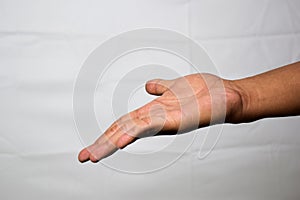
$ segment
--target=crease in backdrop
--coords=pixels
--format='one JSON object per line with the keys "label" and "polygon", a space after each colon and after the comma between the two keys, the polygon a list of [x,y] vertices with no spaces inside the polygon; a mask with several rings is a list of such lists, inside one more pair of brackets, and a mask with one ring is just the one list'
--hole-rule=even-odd
{"label": "crease in backdrop", "polygon": [[[76,129],[73,118],[72,103],[73,84],[84,61],[93,50],[104,41],[121,32],[144,27],[157,27],[181,32],[202,44],[216,65],[222,77],[230,79],[242,78],[300,60],[300,2],[296,0],[260,0],[230,1],[182,0],[148,1],[144,0],[104,1],[34,1],[0,0],[0,175],[0,199],[7,200],[24,198],[33,199],[135,199],[205,199],[210,200],[221,199],[298,199],[300,195],[298,185],[300,185],[300,148],[299,117],[293,117],[261,120],[250,124],[232,125],[224,125],[221,137],[213,152],[206,159],[198,160],[197,155],[199,146],[204,139],[206,129],[198,130],[198,136],[186,154],[173,165],[163,170],[153,173],[138,175],[119,173],[100,164],[78,164],[77,154],[82,147]],[[169,141],[165,138],[137,143],[129,148],[133,151],[142,148],[150,149],[159,146],[159,141]],[[141,54],[139,59],[120,60],[119,65],[142,61],[146,56]],[[104,100],[95,105],[101,117],[101,107],[110,103]],[[165,59],[179,67],[182,62],[166,56]],[[111,116],[104,119],[106,126],[114,120]],[[208,146],[215,136],[208,135]],[[136,101],[140,103],[145,99],[141,98]],[[184,74],[189,72],[184,70],[180,72]],[[167,156],[169,152],[161,152]],[[131,106],[138,106],[133,102]]]}

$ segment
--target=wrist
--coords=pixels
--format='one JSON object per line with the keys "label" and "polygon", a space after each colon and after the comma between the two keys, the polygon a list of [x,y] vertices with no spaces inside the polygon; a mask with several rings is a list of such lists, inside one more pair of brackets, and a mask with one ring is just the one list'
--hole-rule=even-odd
{"label": "wrist", "polygon": [[248,121],[246,116],[249,110],[251,99],[251,95],[243,83],[239,80],[224,80],[224,84],[226,93],[226,105],[227,109],[225,122],[230,123],[240,123]]}

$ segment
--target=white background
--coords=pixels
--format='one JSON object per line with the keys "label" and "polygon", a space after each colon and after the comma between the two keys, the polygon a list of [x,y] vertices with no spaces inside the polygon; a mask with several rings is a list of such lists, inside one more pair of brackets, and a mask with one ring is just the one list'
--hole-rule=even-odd
{"label": "white background", "polygon": [[1,0],[0,5],[0,198],[4,200],[19,199],[96,199],[204,199],[208,200],[223,199],[233,200],[250,199],[279,199],[300,199],[300,150],[299,117],[293,117],[261,120],[250,124],[232,125],[225,125],[221,138],[213,152],[204,160],[197,159],[197,150],[204,136],[205,129],[199,131],[199,136],[189,151],[175,164],[163,170],[151,174],[134,175],[117,172],[100,164],[80,164],[77,160],[77,154],[83,146],[80,142],[73,119],[72,100],[73,85],[83,63],[90,53],[104,41],[121,32],[144,27],[158,27],[177,31],[189,36],[203,45],[224,78],[235,79],[252,75],[300,60],[300,0],[229,0],[225,1],[207,0],[151,0],[71,1],[65,0],[47,1],[27,0],[29,1]]}

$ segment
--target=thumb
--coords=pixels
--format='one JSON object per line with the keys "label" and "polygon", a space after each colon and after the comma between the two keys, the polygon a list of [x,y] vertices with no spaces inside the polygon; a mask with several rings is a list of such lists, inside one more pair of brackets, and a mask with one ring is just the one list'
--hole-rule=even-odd
{"label": "thumb", "polygon": [[166,91],[168,90],[171,85],[172,81],[170,80],[156,79],[152,79],[154,80],[147,81],[146,86],[145,85],[146,90],[149,94],[156,95],[161,95]]}

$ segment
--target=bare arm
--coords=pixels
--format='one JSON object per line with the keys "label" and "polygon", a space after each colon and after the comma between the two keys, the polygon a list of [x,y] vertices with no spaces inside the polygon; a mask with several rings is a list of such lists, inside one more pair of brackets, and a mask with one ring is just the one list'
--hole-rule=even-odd
{"label": "bare arm", "polygon": [[300,62],[299,62],[251,77],[238,80],[226,80],[211,74],[194,74],[172,80],[152,80],[147,82],[146,89],[149,94],[158,96],[159,97],[141,107],[123,116],[113,123],[95,142],[81,151],[78,158],[82,163],[89,160],[96,162],[110,155],[119,149],[125,147],[139,138],[163,134],[172,134],[189,132],[189,131],[216,123],[238,123],[249,122],[268,117],[277,117],[300,115]]}
{"label": "bare arm", "polygon": [[262,118],[271,117],[278,117],[298,115],[300,114],[300,62],[295,63],[269,71],[255,76],[239,80],[231,81],[235,88],[236,87],[240,94],[242,99],[243,105],[242,113],[231,120],[236,123],[247,122],[257,120]]}

